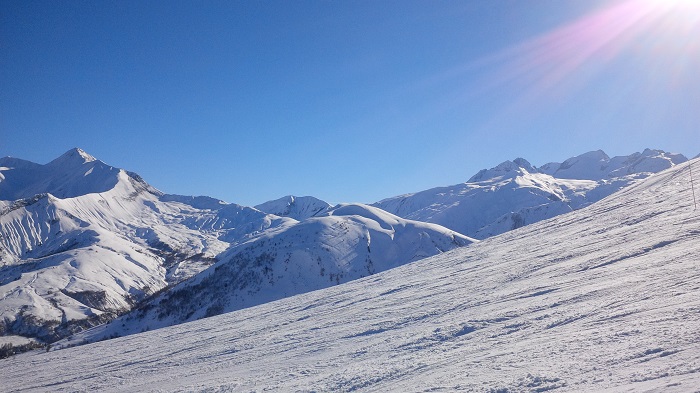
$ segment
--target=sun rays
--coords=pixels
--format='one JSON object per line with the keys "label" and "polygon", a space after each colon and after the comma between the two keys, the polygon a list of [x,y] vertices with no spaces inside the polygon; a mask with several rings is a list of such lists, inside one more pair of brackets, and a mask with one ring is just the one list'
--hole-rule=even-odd
{"label": "sun rays", "polygon": [[530,99],[563,87],[573,87],[585,85],[588,80],[604,70],[607,65],[631,53],[642,57],[646,62],[650,72],[672,73],[677,83],[689,71],[685,66],[699,57],[700,13],[688,11],[700,11],[700,2],[682,1],[671,2],[627,0],[596,11],[576,21],[485,59],[484,63],[496,62],[502,65],[491,82],[492,86],[511,83],[519,84],[526,90],[525,98]]}

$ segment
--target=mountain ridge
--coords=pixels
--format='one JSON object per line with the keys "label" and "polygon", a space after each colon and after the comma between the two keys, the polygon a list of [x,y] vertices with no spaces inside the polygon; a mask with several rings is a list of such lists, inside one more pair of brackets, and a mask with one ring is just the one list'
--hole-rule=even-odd
{"label": "mountain ridge", "polygon": [[589,205],[631,184],[652,174],[687,161],[686,156],[657,150],[647,149],[640,153],[611,158],[601,150],[589,152],[566,160],[562,163],[550,163],[538,168],[533,166],[523,158],[505,161],[490,169],[482,169],[465,183],[431,189],[384,199],[371,205],[405,218],[439,224],[473,238],[482,239]]}
{"label": "mountain ridge", "polygon": [[312,196],[305,196],[299,197],[291,195],[274,200],[269,201],[255,206],[256,209],[280,216],[290,217],[299,221],[316,216],[322,215],[328,211],[332,206],[328,203]]}
{"label": "mountain ridge", "polygon": [[[428,190],[418,204],[408,201],[414,194],[391,200],[396,205],[329,204],[316,198],[288,196],[249,208],[202,195],[198,197],[166,194],[154,188],[137,174],[107,165],[78,147],[43,165],[8,157],[0,159],[0,228],[4,235],[0,240],[0,317],[0,335],[18,334],[50,342],[127,313],[162,292],[161,299],[170,299],[172,288],[196,285],[218,266],[230,280],[253,289],[245,298],[213,287],[218,303],[202,288],[200,300],[211,304],[203,311],[152,324],[154,328],[211,315],[345,282],[469,244],[476,238],[485,238],[583,207],[649,175],[649,171],[598,180],[557,179],[519,158],[479,172],[471,178],[474,182]],[[649,149],[629,156],[609,158],[603,151],[587,153],[562,162],[546,165],[552,173],[585,167],[586,162],[605,160],[614,163],[588,172],[608,174],[674,165],[685,157]],[[286,274],[290,259],[294,261],[296,276]],[[282,287],[264,282],[286,283]],[[337,239],[331,247],[328,239]]]}
{"label": "mountain ridge", "polygon": [[479,391],[491,392],[606,391],[688,392],[700,385],[700,301],[697,296],[700,249],[700,224],[690,185],[690,165],[699,168],[697,160],[648,177],[590,206],[455,250],[344,284],[185,324],[68,349],[25,354],[0,363],[5,373],[4,386],[10,390],[43,390],[140,391],[152,389],[212,391],[265,389],[279,391]]}
{"label": "mountain ridge", "polygon": [[[366,256],[352,248],[340,248],[334,252],[323,251],[321,234],[330,231],[342,242],[358,242],[357,234],[388,225],[380,222],[383,218],[348,220],[343,218],[320,217],[314,230],[303,220],[310,220],[312,215],[324,215],[330,205],[314,198],[296,198],[291,205],[304,208],[288,210],[288,215],[302,219],[271,214],[256,209],[207,197],[194,197],[166,194],[152,187],[136,173],[107,165],[77,147],[44,165],[11,158],[0,159],[0,227],[3,235],[0,239],[0,336],[17,335],[51,342],[126,313],[156,294],[168,290],[216,265],[227,250],[250,246],[258,240],[292,231],[301,231],[309,244],[315,244],[328,269],[342,260],[350,271],[362,271]],[[420,258],[468,243],[455,242],[461,235],[434,225],[421,223],[419,231],[396,233],[395,241],[405,244],[420,244],[424,235],[445,246],[421,249]],[[338,275],[336,280],[317,281],[309,270],[299,270],[299,278],[293,288],[281,292],[284,296],[337,284],[357,275]],[[378,244],[373,251],[377,268],[389,258]],[[351,232],[337,231],[331,226],[348,224],[355,229]],[[291,247],[297,245],[291,240],[275,240]],[[414,260],[413,256],[400,259],[397,264]],[[258,274],[254,266],[250,274]],[[250,304],[257,302],[251,297]]]}
{"label": "mountain ridge", "polygon": [[142,307],[107,324],[74,336],[58,346],[68,346],[78,343],[91,342],[174,325],[257,305],[351,281],[469,244],[475,240],[433,224],[405,220],[370,206],[359,204],[340,204],[330,210],[327,215],[307,219],[294,224],[266,231],[260,238],[235,246],[218,256],[218,262],[200,274],[180,283],[169,291],[146,303]]}

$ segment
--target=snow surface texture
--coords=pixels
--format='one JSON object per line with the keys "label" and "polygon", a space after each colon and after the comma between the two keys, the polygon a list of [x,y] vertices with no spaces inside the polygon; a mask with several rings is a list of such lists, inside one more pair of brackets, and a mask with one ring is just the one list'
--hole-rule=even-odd
{"label": "snow surface texture", "polygon": [[[209,283],[213,275],[223,287],[217,289],[228,295],[223,276],[240,286],[230,301],[224,296],[208,300],[207,307],[190,302],[186,313],[181,304],[173,305],[182,292],[182,286],[168,298],[179,314],[173,316],[170,308],[161,309],[156,322],[138,329],[163,326],[333,285],[451,249],[468,243],[472,240],[437,225],[406,221],[369,207],[360,208],[353,217],[336,213],[330,217],[327,203],[311,198],[293,198],[285,214],[301,218],[315,214],[328,217],[303,221],[269,214],[253,208],[227,203],[213,198],[166,195],[148,185],[137,175],[107,165],[79,149],[74,149],[48,164],[41,165],[13,158],[0,158],[0,335],[20,335],[52,342],[89,327],[109,321],[143,303],[150,296],[206,271],[194,281],[196,286]],[[219,261],[216,270],[207,268]],[[370,253],[370,235],[374,238]]]}
{"label": "snow surface texture", "polygon": [[[700,211],[694,209],[687,163],[653,176],[591,206],[446,253],[341,285],[182,325],[53,352],[33,352],[0,361],[1,385],[8,391],[462,391],[508,392],[619,391],[684,392],[696,390],[700,383]],[[695,159],[693,173],[700,173],[700,162]]]}
{"label": "snow surface texture", "polygon": [[647,149],[642,153],[610,158],[600,150],[583,154],[569,159],[562,163],[550,163],[538,168],[532,166],[527,160],[520,158],[502,163],[493,168],[480,171],[465,183],[452,186],[436,188],[412,194],[403,195],[383,200],[373,205],[394,214],[409,219],[439,224],[473,238],[482,239],[549,218],[589,205],[639,180],[688,160],[683,155],[669,153],[658,150]]}

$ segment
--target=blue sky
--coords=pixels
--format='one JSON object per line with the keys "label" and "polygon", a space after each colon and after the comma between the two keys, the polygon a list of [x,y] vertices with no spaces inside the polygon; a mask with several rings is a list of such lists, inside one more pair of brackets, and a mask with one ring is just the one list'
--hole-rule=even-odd
{"label": "blue sky", "polygon": [[107,163],[139,173],[151,184],[168,193],[212,196],[249,206],[289,194],[313,195],[331,202],[372,202],[395,195],[465,181],[480,169],[520,156],[540,165],[599,148],[614,156],[653,147],[694,156],[700,153],[700,73],[700,7],[687,0],[631,0],[313,1],[103,1],[4,1],[0,5],[0,156],[15,156],[44,164],[72,147],[80,147]]}

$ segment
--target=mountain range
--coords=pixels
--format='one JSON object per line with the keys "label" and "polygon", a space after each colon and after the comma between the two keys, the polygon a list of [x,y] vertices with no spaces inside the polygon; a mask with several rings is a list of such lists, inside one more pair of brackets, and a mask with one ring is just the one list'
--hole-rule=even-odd
{"label": "mountain range", "polygon": [[587,153],[568,159],[561,163],[548,163],[539,168],[531,165],[527,160],[520,158],[502,163],[493,168],[481,170],[465,183],[388,198],[373,205],[404,218],[439,224],[471,237],[482,239],[587,206],[643,178],[687,161],[685,156],[657,150],[646,149],[641,153],[611,158],[601,150]]}
{"label": "mountain range", "polygon": [[[404,391],[563,392],[599,391],[690,392],[700,387],[700,273],[700,223],[692,174],[700,173],[697,159],[654,174],[583,208],[442,253],[346,283],[191,322],[86,345],[47,352],[36,351],[0,361],[3,389],[10,391]],[[239,245],[252,259],[263,254],[248,249],[264,239],[263,250],[276,242],[277,257],[263,259],[261,268],[282,269],[281,250],[303,250],[291,238],[276,235],[314,232],[283,224],[264,232],[263,239]],[[402,221],[375,208],[358,205],[340,205],[325,216],[301,221],[318,229],[327,217],[336,217],[353,232],[351,221],[385,220],[398,232]],[[372,249],[377,236],[387,242],[391,231],[381,225],[370,230]],[[319,274],[319,265],[304,257],[305,267],[289,275],[310,271],[312,277]],[[212,265],[200,283],[219,274]],[[228,299],[238,299],[235,292],[219,292]],[[207,291],[210,285],[191,288]],[[212,288],[222,288],[215,279]]]}
{"label": "mountain range", "polygon": [[[153,188],[137,175],[105,164],[79,149],[73,149],[50,163],[42,165],[12,158],[0,158],[0,248],[0,331],[6,343],[23,342],[23,337],[51,342],[113,319],[165,293],[177,296],[185,285],[196,285],[214,272],[220,277],[223,270],[234,276],[242,290],[231,305],[217,303],[200,312],[172,317],[166,325],[344,282],[467,244],[474,240],[437,225],[405,220],[366,205],[344,205],[325,212],[325,216],[301,221],[206,197],[191,197],[165,194]],[[314,271],[307,270],[310,264],[316,265]]]}
{"label": "mountain range", "polygon": [[476,242],[500,233],[587,206],[639,180],[688,160],[684,156],[655,150],[610,159],[601,150],[537,168],[520,158],[477,173],[465,183],[386,199],[372,205],[346,204],[332,205],[313,197],[289,196],[250,208],[212,198],[165,194],[149,185],[137,174],[110,166],[77,148],[44,165],[10,157],[0,158],[0,334],[4,343],[22,343],[28,339],[49,343],[69,336],[72,343],[136,333],[224,313],[355,280]]}

